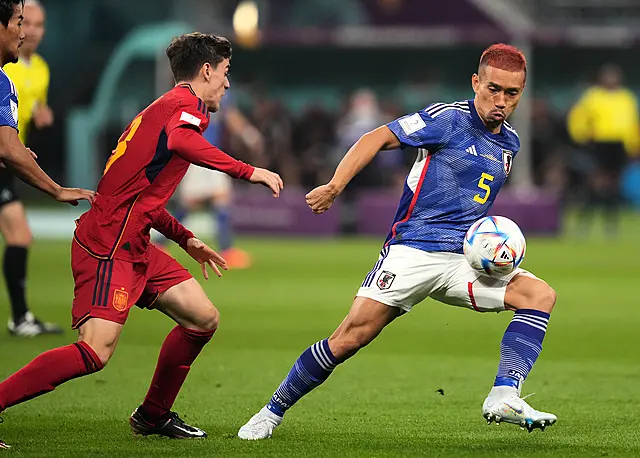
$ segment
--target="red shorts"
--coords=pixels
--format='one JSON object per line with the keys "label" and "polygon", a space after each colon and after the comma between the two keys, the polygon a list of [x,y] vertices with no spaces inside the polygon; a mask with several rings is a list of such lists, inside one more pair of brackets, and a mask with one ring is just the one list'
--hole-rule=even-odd
{"label": "red shorts", "polygon": [[110,260],[101,260],[92,256],[74,240],[72,244],[71,262],[75,285],[72,312],[72,328],[75,329],[90,318],[99,318],[122,324],[126,322],[130,309],[134,304],[141,308],[151,308],[159,296],[170,288],[191,278],[191,274],[172,257],[150,244],[148,250],[148,258],[143,262],[132,262],[114,259]]}

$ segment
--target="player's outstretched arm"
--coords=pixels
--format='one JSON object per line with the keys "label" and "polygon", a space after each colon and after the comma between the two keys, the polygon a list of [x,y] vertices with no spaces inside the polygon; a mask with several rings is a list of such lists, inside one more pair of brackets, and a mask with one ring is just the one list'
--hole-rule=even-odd
{"label": "player's outstretched arm", "polygon": [[370,163],[378,152],[382,150],[393,149],[400,147],[400,142],[393,132],[386,126],[382,126],[374,130],[365,134],[353,145],[339,164],[332,178],[329,183],[318,187],[307,194],[306,199],[307,203],[314,213],[322,213],[329,209],[335,199],[343,190],[346,186],[364,167]]}
{"label": "player's outstretched arm", "polygon": [[177,127],[170,131],[168,139],[168,148],[189,162],[199,166],[221,171],[235,178],[240,178],[255,183],[263,184],[272,190],[274,197],[278,197],[283,185],[281,178],[276,174],[265,169],[256,168],[233,158],[208,142],[197,132],[190,127]]}
{"label": "player's outstretched arm", "polygon": [[79,200],[88,200],[92,203],[95,193],[92,191],[74,188],[63,188],[54,181],[39,167],[34,158],[35,155],[22,144],[18,137],[17,132],[12,126],[0,126],[0,161],[13,173],[23,181],[37,189],[44,192],[59,201],[77,205]]}

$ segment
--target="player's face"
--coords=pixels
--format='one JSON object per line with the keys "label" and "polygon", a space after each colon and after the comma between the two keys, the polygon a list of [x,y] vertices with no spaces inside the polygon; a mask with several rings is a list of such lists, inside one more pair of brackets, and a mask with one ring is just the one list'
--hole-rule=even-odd
{"label": "player's face", "polygon": [[229,59],[224,59],[215,68],[207,64],[204,69],[206,85],[202,98],[210,111],[215,112],[219,110],[222,97],[230,86],[228,75],[230,67],[230,63]]}
{"label": "player's face", "polygon": [[45,15],[43,9],[36,5],[26,5],[24,8],[23,30],[25,34],[24,42],[21,49],[24,52],[32,53],[36,51],[45,33]]}
{"label": "player's face", "polygon": [[472,78],[472,84],[475,94],[475,98],[474,103],[479,115],[483,121],[490,129],[497,128],[514,112],[520,100],[525,84],[525,73],[508,71],[489,66],[487,66],[480,70],[480,74],[474,74]]}
{"label": "player's face", "polygon": [[18,61],[18,51],[25,37],[25,35],[22,29],[23,13],[23,9],[21,4],[14,6],[14,13],[9,22],[6,28],[2,25],[0,25],[0,46],[2,46],[3,60],[3,64],[10,63],[14,63]]}

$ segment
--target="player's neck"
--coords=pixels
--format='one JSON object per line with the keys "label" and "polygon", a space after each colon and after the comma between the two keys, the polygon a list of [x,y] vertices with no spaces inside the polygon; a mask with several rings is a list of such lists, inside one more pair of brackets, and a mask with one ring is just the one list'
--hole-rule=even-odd
{"label": "player's neck", "polygon": [[496,123],[498,124],[492,123],[488,123],[484,120],[482,120],[485,125],[487,129],[492,134],[499,134],[501,131],[502,126],[502,122]]}

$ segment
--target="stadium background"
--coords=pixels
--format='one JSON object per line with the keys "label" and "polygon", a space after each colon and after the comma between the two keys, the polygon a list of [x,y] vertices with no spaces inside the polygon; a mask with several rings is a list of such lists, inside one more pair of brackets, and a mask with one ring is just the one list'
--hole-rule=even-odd
{"label": "stadium background", "polygon": [[[171,36],[194,29],[228,36],[234,43],[231,82],[236,103],[265,135],[268,150],[263,164],[282,173],[287,187],[280,201],[272,201],[265,192],[238,185],[234,219],[244,246],[256,257],[250,270],[230,272],[205,286],[222,313],[222,328],[191,374],[177,407],[214,436],[207,443],[189,444],[131,440],[124,420],[144,393],[168,321],[152,313],[134,312],[112,364],[97,376],[70,383],[52,394],[7,412],[0,433],[8,443],[19,443],[25,454],[126,456],[167,452],[194,456],[216,450],[227,455],[403,455],[628,456],[640,454],[637,378],[640,374],[637,355],[638,283],[639,164],[630,160],[624,178],[625,211],[620,231],[612,234],[600,221],[588,233],[575,221],[576,210],[584,205],[590,164],[584,148],[571,142],[566,129],[566,114],[606,62],[621,66],[627,86],[640,96],[640,68],[637,64],[640,6],[633,0],[257,0],[249,3],[232,0],[46,0],[47,33],[40,50],[51,66],[50,103],[57,117],[54,127],[33,134],[31,144],[45,170],[65,184],[94,187],[105,160],[128,121],[170,84],[163,51]],[[303,194],[327,178],[349,145],[364,131],[433,102],[471,98],[470,79],[482,49],[499,40],[519,45],[528,56],[530,71],[526,94],[513,122],[524,143],[509,182],[493,212],[514,218],[529,237],[528,255],[524,265],[554,286],[560,295],[544,351],[524,390],[538,392],[532,405],[559,414],[560,424],[541,435],[524,435],[516,428],[487,429],[478,412],[497,363],[498,343],[509,317],[481,316],[427,302],[395,325],[322,388],[301,402],[270,444],[243,444],[231,439],[246,417],[265,401],[301,350],[329,333],[346,312],[354,291],[372,264],[390,222],[403,176],[414,158],[411,151],[382,153],[332,211],[318,218],[305,209]],[[67,322],[73,292],[67,252],[76,209],[64,208],[21,186],[36,239],[31,257],[29,299],[35,312],[48,319]],[[0,379],[8,375],[43,350],[73,340],[72,332],[62,336],[20,342],[0,333]],[[206,240],[212,240],[208,218],[196,215],[187,224]],[[222,146],[241,159],[248,159],[240,141],[226,135]],[[7,297],[0,294],[0,320],[8,315]],[[176,249],[173,253],[198,273]]]}

